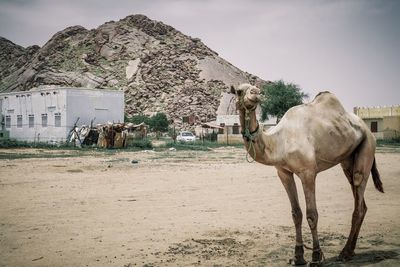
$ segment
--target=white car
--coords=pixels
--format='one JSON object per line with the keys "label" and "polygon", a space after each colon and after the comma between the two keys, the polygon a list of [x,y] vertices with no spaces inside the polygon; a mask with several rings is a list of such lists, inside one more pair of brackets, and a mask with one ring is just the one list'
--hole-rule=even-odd
{"label": "white car", "polygon": [[197,138],[193,135],[194,134],[188,131],[183,131],[179,133],[176,140],[178,141],[185,142],[194,142],[196,139]]}

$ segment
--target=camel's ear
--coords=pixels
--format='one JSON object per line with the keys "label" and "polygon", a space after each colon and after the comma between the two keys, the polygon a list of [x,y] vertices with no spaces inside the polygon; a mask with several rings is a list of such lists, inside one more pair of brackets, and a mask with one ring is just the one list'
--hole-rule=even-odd
{"label": "camel's ear", "polygon": [[239,88],[235,89],[236,88],[232,85],[231,84],[230,91],[230,92],[240,97],[242,95],[243,91],[243,90]]}

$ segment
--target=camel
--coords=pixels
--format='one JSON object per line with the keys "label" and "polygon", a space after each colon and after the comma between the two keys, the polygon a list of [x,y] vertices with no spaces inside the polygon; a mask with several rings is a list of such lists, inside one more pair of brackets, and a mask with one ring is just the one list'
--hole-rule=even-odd
{"label": "camel", "polygon": [[370,171],[376,189],[383,193],[383,187],[375,160],[376,140],[364,122],[357,116],[346,111],[335,96],[329,92],[320,92],[312,102],[294,107],[288,110],[276,126],[265,131],[261,130],[257,120],[255,111],[261,99],[260,89],[249,84],[242,84],[236,89],[232,87],[232,93],[236,93],[236,105],[239,115],[245,147],[251,157],[257,162],[267,165],[275,166],[278,175],[286,191],[291,204],[292,216],[296,233],[296,242],[293,258],[288,261],[293,265],[302,265],[307,263],[304,259],[304,247],[301,228],[303,215],[299,203],[294,177],[295,173],[301,181],[306,200],[306,216],[312,235],[312,259],[309,265],[314,266],[320,266],[325,259],[320,247],[317,230],[318,216],[315,194],[315,182],[317,174],[340,163],[345,175],[350,183],[354,198],[354,209],[351,230],[347,241],[339,256],[339,260],[346,261],[352,258],[361,226],[367,210],[364,198],[364,194]]}

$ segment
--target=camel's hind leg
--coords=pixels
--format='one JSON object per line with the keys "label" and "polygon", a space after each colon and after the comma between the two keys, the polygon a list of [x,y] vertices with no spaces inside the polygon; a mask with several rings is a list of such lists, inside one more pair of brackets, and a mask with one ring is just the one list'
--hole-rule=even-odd
{"label": "camel's hind leg", "polygon": [[342,260],[348,260],[353,256],[359,232],[367,210],[364,198],[364,194],[369,175],[373,164],[375,148],[374,144],[367,138],[358,148],[352,156],[341,164],[345,174],[351,185],[354,198],[354,207],[351,230],[345,246],[340,254],[339,258]]}

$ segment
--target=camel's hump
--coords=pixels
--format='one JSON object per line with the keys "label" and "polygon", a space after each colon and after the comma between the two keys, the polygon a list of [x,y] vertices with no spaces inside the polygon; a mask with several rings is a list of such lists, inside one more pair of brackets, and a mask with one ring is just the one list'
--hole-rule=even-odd
{"label": "camel's hump", "polygon": [[344,111],[344,109],[342,105],[336,96],[332,93],[328,91],[324,91],[319,93],[318,93],[314,99],[310,104],[313,105],[318,106],[322,105],[328,108],[332,108],[337,110],[338,111]]}
{"label": "camel's hump", "polygon": [[316,98],[321,95],[326,94],[332,94],[328,91],[322,91],[318,93],[315,98]]}

